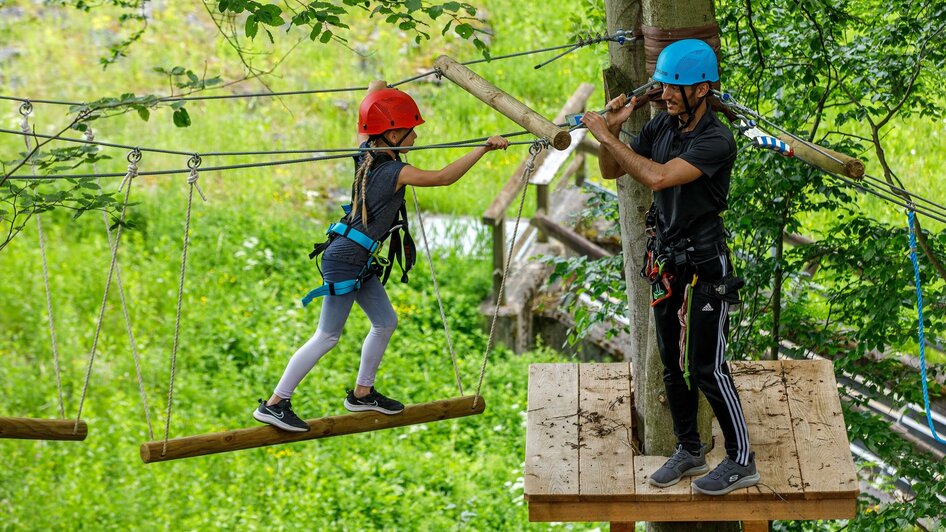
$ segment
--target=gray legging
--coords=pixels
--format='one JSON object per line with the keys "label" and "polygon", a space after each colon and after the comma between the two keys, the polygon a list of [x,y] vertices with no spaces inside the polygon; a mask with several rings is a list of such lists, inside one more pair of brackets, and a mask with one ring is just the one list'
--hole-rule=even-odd
{"label": "gray legging", "polygon": [[[360,366],[356,383],[361,386],[373,386],[384,352],[397,325],[397,317],[384,288],[377,276],[372,276],[364,282],[359,290],[338,296],[325,295],[317,331],[291,358],[275,390],[277,396],[288,399],[302,380],[321,358],[337,344],[354,302],[358,303],[371,322],[371,328],[363,344]],[[338,282],[357,277],[361,267],[328,259],[323,259],[322,264],[323,277],[326,282]]]}

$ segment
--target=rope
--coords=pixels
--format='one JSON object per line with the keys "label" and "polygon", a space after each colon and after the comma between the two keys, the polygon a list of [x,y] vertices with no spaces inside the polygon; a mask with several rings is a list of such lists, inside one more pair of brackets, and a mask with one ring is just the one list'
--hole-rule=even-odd
{"label": "rope", "polygon": [[[137,382],[150,437],[152,441],[154,437],[153,427],[150,416],[150,411],[147,401],[141,369],[140,358],[137,348],[129,311],[126,300],[121,275],[120,265],[116,263],[116,283],[120,299],[127,332],[135,366]],[[109,248],[114,252],[114,247],[108,214],[107,212],[103,211],[103,216]],[[87,140],[91,141],[95,138],[92,128],[89,128],[83,133]],[[130,163],[133,157],[134,151],[128,155]],[[102,189],[101,179],[97,182]],[[140,158],[140,151],[135,157]],[[93,169],[97,168],[93,162]]]}
{"label": "rope", "polygon": [[[285,155],[311,153],[343,153],[347,156],[353,156],[359,151],[382,151],[390,148],[384,147],[358,147],[356,148],[324,148],[273,150],[257,150],[218,152],[200,152],[202,157],[225,156]],[[26,134],[35,137],[97,146],[166,154],[188,156],[192,155],[194,151],[185,151],[137,146],[49,135],[30,133]],[[402,150],[417,151],[431,149],[445,149],[482,146],[481,142],[485,141],[489,137],[483,137],[443,143],[405,147]],[[527,130],[522,130],[500,135],[506,138],[528,134]],[[15,135],[25,135],[21,132],[0,128],[0,133]],[[509,144],[531,144],[531,141],[522,141]],[[180,173],[187,172],[182,169]]]}
{"label": "rope", "polygon": [[190,185],[188,196],[183,239],[183,246],[177,305],[171,362],[170,377],[164,439],[161,456],[165,456],[169,437],[169,430],[171,418],[174,384],[176,369],[176,360],[179,343],[180,325],[182,309],[183,294],[187,260],[187,256],[194,190],[196,189],[203,200],[208,201],[197,183],[199,177],[197,169],[201,162],[200,156],[195,154],[187,163],[190,169],[190,174],[186,181]]}
{"label": "rope", "polygon": [[915,214],[913,210],[908,210],[909,237],[910,247],[910,256],[913,267],[917,299],[918,323],[918,336],[920,353],[919,357],[920,361],[922,390],[927,421],[933,438],[941,444],[946,444],[946,441],[937,434],[933,423],[927,381],[927,376],[925,356],[925,341],[922,292],[917,253],[917,244],[915,226]]}
{"label": "rope", "polygon": [[[44,233],[41,220],[42,216],[39,212],[36,216],[39,243],[42,261],[43,275],[47,306],[47,312],[56,378],[59,412],[60,418],[65,418],[65,412],[60,363],[57,344],[52,303],[52,298],[50,286]],[[24,102],[19,109],[22,116],[21,127],[24,134],[24,140],[27,153],[32,150],[29,134],[32,130],[28,120],[32,110],[32,106],[28,102]],[[30,165],[32,173],[35,177],[35,165]]]}
{"label": "rope", "polygon": [[530,177],[535,168],[535,161],[538,154],[550,145],[548,139],[541,139],[534,142],[530,148],[530,157],[527,161],[520,181],[522,190],[513,232],[499,289],[497,295],[487,343],[472,407],[476,406],[481,390],[489,354],[493,339],[501,302],[512,259],[515,244],[521,219]]}
{"label": "rope", "polygon": [[453,346],[451,337],[439,288],[431,255],[430,248],[416,192],[416,187],[411,186],[415,208],[415,212],[421,232],[428,262],[431,273],[439,310],[445,333],[449,352],[452,362],[460,397],[464,394],[456,354]]}
{"label": "rope", "polygon": [[122,230],[129,201],[131,189],[131,182],[138,174],[138,163],[140,159],[140,153],[136,156],[129,154],[128,159],[129,163],[126,177],[122,183],[128,183],[120,215],[111,256],[111,260],[101,306],[87,368],[74,429],[74,433],[77,433],[85,398],[87,393],[96,352],[97,345],[104,319],[110,285],[117,265],[117,258]]}

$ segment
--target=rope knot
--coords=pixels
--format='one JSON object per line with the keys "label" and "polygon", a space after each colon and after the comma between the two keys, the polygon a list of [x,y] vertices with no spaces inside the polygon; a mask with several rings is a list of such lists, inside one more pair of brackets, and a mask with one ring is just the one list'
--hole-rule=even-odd
{"label": "rope knot", "polygon": [[[84,136],[87,141],[89,142],[93,142],[95,138],[94,132],[93,131],[91,127],[87,127],[87,128],[84,132]],[[140,156],[140,152],[139,150],[139,154]]]}
{"label": "rope knot", "polygon": [[198,183],[199,176],[198,169],[201,163],[201,158],[198,154],[194,154],[188,161],[187,165],[190,170],[187,181],[191,186],[197,190],[203,201],[208,201]]}
{"label": "rope knot", "polygon": [[119,186],[118,191],[121,192],[125,185],[130,183],[130,181],[138,176],[138,163],[141,158],[141,153],[139,149],[135,148],[127,156],[128,165],[126,174]]}

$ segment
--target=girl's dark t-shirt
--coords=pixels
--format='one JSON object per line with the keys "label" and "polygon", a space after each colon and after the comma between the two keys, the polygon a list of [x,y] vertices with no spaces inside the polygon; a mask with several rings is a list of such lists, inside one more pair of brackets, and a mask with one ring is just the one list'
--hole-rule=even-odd
{"label": "girl's dark t-shirt", "polygon": [[[399,210],[404,201],[406,186],[397,190],[397,182],[401,169],[407,165],[380,151],[372,151],[373,160],[367,180],[365,200],[368,213],[367,227],[363,222],[361,214],[361,200],[358,205],[352,205],[352,214],[350,222],[343,218],[341,221],[376,240],[386,235],[397,216]],[[364,265],[368,258],[368,251],[348,238],[336,237],[325,252],[322,258],[358,265]],[[368,152],[363,150],[355,159],[355,169],[359,167]]]}

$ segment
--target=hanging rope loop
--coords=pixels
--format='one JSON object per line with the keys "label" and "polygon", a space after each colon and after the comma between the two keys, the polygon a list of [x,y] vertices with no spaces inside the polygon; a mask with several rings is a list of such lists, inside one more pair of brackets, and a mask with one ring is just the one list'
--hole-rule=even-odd
{"label": "hanging rope loop", "polygon": [[195,154],[188,160],[187,165],[190,170],[190,172],[186,182],[196,189],[204,202],[208,201],[198,183],[199,176],[198,169],[202,161],[199,154]]}
{"label": "hanging rope loop", "polygon": [[138,163],[141,158],[141,152],[136,147],[128,154],[126,158],[129,163],[127,167],[127,172],[119,186],[118,191],[121,192],[126,184],[138,176]]}

